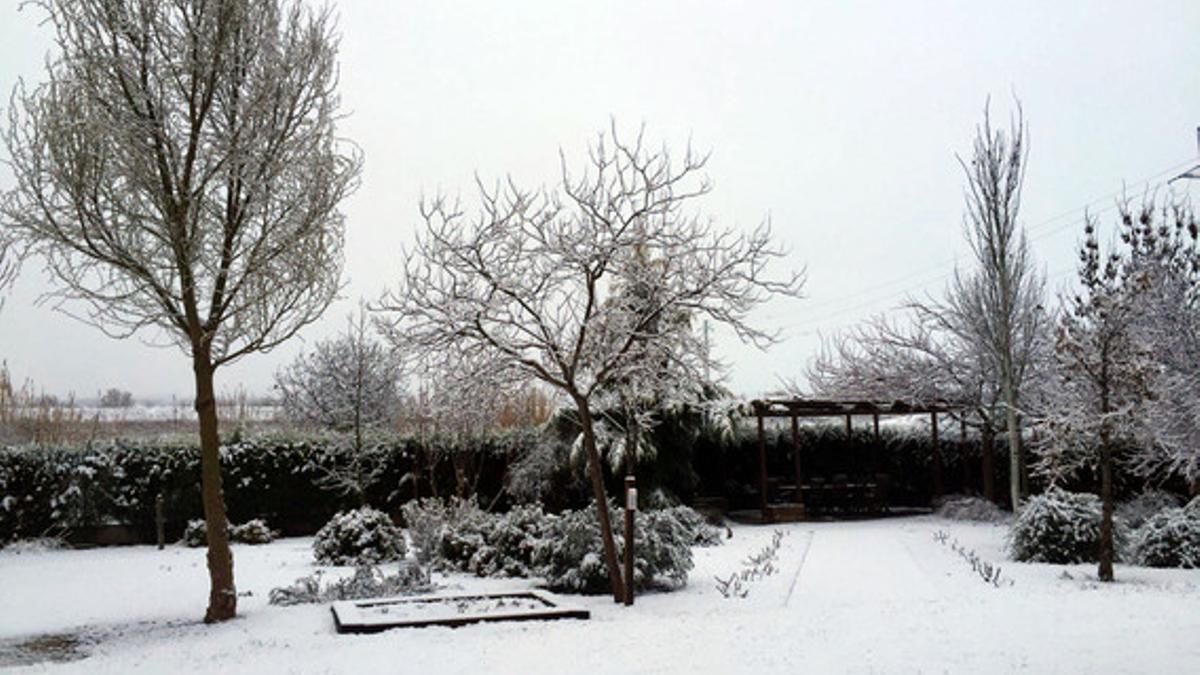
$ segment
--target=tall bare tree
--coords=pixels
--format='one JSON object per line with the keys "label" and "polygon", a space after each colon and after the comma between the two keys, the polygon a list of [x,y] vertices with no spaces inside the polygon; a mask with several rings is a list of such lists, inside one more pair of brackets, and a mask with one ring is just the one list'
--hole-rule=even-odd
{"label": "tall bare tree", "polygon": [[183,350],[192,360],[201,449],[202,492],[207,528],[211,590],[205,621],[222,621],[236,614],[236,595],[219,466],[219,433],[214,396],[214,371],[241,356],[275,347],[322,314],[339,289],[344,225],[337,206],[356,185],[361,166],[359,153],[334,136],[338,110],[335,26],[327,10],[314,12],[293,1],[205,0],[46,0],[40,2],[56,32],[57,53],[47,66],[47,81],[30,90],[18,85],[4,137],[16,182],[0,204],[5,224],[17,241],[42,257],[59,287],[52,295],[74,307],[84,307],[80,318],[119,338],[146,330]]}
{"label": "tall bare tree", "polygon": [[[767,263],[780,255],[765,224],[748,234],[716,228],[687,209],[711,188],[700,174],[707,159],[688,150],[677,164],[667,150],[648,151],[640,134],[631,142],[617,136],[615,126],[610,136],[601,135],[591,147],[584,172],[572,175],[563,158],[561,183],[553,190],[527,191],[509,181],[490,190],[480,184],[481,212],[471,219],[457,205],[440,198],[422,204],[423,227],[413,249],[405,253],[401,284],[382,304],[395,315],[397,333],[417,348],[431,352],[459,349],[537,379],[566,394],[578,413],[613,595],[622,598],[625,586],[616,560],[594,423],[594,396],[622,381],[654,376],[655,360],[642,358],[644,346],[666,338],[659,319],[680,311],[728,325],[740,338],[765,346],[774,337],[748,323],[748,312],[774,294],[797,295],[803,280],[794,274],[777,281],[766,276]],[[663,290],[650,302],[608,302],[619,280],[643,277],[650,274],[655,288]]]}
{"label": "tall bare tree", "polygon": [[1018,111],[1007,132],[992,128],[989,110],[985,107],[983,124],[978,128],[970,159],[959,159],[967,179],[964,229],[977,262],[975,287],[962,297],[971,302],[980,342],[993,360],[1006,422],[1010,462],[1010,494],[1014,512],[1020,508],[1022,474],[1021,395],[1039,333],[1044,329],[1044,314],[1041,309],[1045,281],[1036,271],[1024,232],[1017,223],[1028,151],[1026,126],[1018,103]]}

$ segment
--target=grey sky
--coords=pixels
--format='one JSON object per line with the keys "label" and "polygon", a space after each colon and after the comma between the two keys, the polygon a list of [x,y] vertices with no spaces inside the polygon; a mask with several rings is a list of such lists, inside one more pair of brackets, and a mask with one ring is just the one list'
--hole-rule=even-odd
{"label": "grey sky", "polygon": [[[730,383],[739,393],[756,394],[799,372],[825,335],[899,303],[906,293],[937,291],[967,250],[960,231],[963,180],[954,154],[966,152],[989,94],[997,121],[1006,121],[1014,92],[1023,100],[1032,146],[1022,219],[1055,289],[1069,280],[1084,206],[1090,203],[1104,221],[1124,183],[1134,195],[1196,158],[1195,129],[1200,122],[1200,2],[692,2],[375,2],[344,0],[335,3],[340,15],[342,95],[349,116],[340,129],[362,147],[367,158],[362,187],[347,204],[347,298],[301,335],[308,341],[340,329],[359,296],[374,297],[393,280],[399,247],[413,235],[419,196],[440,191],[473,199],[473,172],[487,180],[506,174],[529,186],[554,180],[560,146],[573,159],[612,116],[627,131],[645,122],[649,138],[680,148],[687,140],[714,153],[708,168],[716,188],[703,207],[717,222],[750,227],[769,215],[790,256],[782,265],[808,269],[807,300],[774,303],[759,313],[762,324],[781,329],[783,341],[766,355],[719,335],[718,352],[731,366]],[[114,385],[142,395],[190,394],[189,362],[174,351],[114,340],[32,301],[47,284],[36,261],[29,261],[0,315],[0,355],[18,378],[30,377],[48,391],[88,396]],[[38,10],[9,0],[0,7],[0,90],[8,94],[18,76],[37,82],[50,43]],[[297,340],[269,355],[252,356],[218,373],[218,389],[267,390],[273,371],[305,345]],[[0,187],[12,184],[0,166]]]}

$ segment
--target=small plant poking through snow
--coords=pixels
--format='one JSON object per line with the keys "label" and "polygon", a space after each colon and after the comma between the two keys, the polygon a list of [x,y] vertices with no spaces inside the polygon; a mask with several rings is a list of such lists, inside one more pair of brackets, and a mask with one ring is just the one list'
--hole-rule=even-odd
{"label": "small plant poking through snow", "polygon": [[[1028,500],[1010,530],[1010,549],[1015,560],[1020,561],[1072,564],[1096,561],[1099,548],[1101,512],[1101,502],[1095,495],[1069,492],[1055,487]],[[1114,519],[1114,538],[1119,544],[1125,539],[1124,526],[1120,520]]]}
{"label": "small plant poking through snow", "polygon": [[952,551],[958,554],[960,558],[967,562],[975,573],[986,583],[998,588],[1003,585],[1012,586],[1015,582],[1011,579],[1002,579],[1002,570],[1000,566],[987,561],[978,556],[974,550],[966,548],[955,539],[951,539],[945,531],[939,530],[934,532],[933,537],[935,541],[944,546],[949,546]]}
{"label": "small plant poking through snow", "polygon": [[317,563],[335,565],[355,565],[372,564],[397,560],[406,556],[406,547],[403,533],[394,525],[386,514],[369,506],[350,511],[338,513],[317,532],[313,544],[314,555]]}
{"label": "small plant poking through snow", "polygon": [[396,574],[388,575],[374,565],[358,565],[352,576],[321,586],[322,571],[297,579],[292,585],[273,589],[269,593],[270,604],[287,606],[301,604],[418,594],[434,591],[429,570],[416,563],[400,563]]}
{"label": "small plant poking through snow", "polygon": [[749,584],[762,578],[775,574],[778,570],[776,563],[779,550],[786,532],[779,530],[774,530],[771,542],[757,553],[750,556],[743,562],[743,566],[740,571],[732,573],[728,578],[714,577],[717,590],[721,593],[724,598],[745,598],[749,592]]}

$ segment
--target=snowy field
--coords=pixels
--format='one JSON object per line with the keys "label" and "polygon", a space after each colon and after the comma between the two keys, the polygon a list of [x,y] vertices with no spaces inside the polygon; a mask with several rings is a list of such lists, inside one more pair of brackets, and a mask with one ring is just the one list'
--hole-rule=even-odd
{"label": "snowy field", "polygon": [[[313,571],[309,539],[285,539],[265,547],[234,546],[241,618],[216,627],[200,624],[207,588],[203,549],[138,547],[71,551],[0,552],[0,654],[11,661],[17,645],[39,636],[74,635],[90,655],[79,661],[18,666],[17,671],[45,672],[398,673],[906,673],[1123,673],[1196,672],[1200,651],[1200,571],[1117,567],[1118,584],[1094,583],[1094,566],[1016,564],[1004,560],[1004,526],[960,523],[922,516],[871,521],[785,525],[777,573],[748,583],[745,598],[722,598],[712,579],[739,571],[745,558],[770,543],[773,527],[735,526],[725,546],[696,550],[696,566],[685,589],[641,596],[633,608],[617,606],[605,596],[568,599],[592,610],[592,619],[395,630],[373,635],[337,635],[327,605],[274,607],[267,604],[267,591]],[[533,586],[531,581],[434,576],[449,590],[510,590]],[[954,541],[1003,568],[999,587],[985,583],[950,545]],[[945,543],[934,540],[937,530],[950,535]]]}

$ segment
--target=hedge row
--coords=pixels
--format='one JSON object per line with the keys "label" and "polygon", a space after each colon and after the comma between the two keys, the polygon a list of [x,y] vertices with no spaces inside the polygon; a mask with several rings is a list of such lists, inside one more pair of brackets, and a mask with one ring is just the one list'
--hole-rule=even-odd
{"label": "hedge row", "polygon": [[[0,541],[51,535],[66,536],[96,527],[115,524],[130,527],[143,542],[155,538],[155,499],[161,493],[168,540],[178,539],[189,520],[203,517],[199,481],[199,450],[193,443],[113,443],[80,449],[30,448],[0,448]],[[350,451],[338,438],[258,438],[226,443],[220,450],[228,518],[235,523],[261,518],[286,535],[312,534],[337,511],[358,505],[318,484],[328,467],[347,462]],[[389,512],[397,512],[401,504],[415,496],[450,495],[467,488],[486,499],[499,492],[508,461],[534,443],[534,431],[491,434],[466,448],[440,439],[432,442],[414,437],[392,438],[378,444],[384,468],[378,481],[368,491],[366,501]],[[436,464],[430,462],[431,455],[440,458]],[[471,483],[462,486],[464,475]]]}

